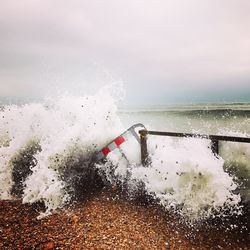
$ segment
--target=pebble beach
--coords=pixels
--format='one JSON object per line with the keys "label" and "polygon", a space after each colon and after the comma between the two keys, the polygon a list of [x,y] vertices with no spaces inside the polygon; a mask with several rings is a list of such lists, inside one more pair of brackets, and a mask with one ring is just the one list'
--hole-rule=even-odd
{"label": "pebble beach", "polygon": [[249,233],[247,230],[242,233],[239,227],[229,230],[226,225],[208,227],[204,225],[197,225],[194,229],[184,223],[175,215],[168,213],[155,204],[143,204],[139,202],[126,200],[114,192],[110,192],[106,190],[94,195],[82,202],[76,202],[67,207],[41,219],[37,219],[39,209],[41,209],[41,204],[34,205],[22,204],[20,200],[4,201],[0,201],[0,248],[3,249],[116,249],[249,249]]}

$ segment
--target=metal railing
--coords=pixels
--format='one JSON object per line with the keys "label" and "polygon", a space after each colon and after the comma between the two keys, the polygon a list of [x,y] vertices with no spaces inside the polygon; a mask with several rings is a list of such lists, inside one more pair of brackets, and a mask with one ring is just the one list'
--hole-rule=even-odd
{"label": "metal railing", "polygon": [[154,131],[144,130],[140,130],[139,132],[140,136],[141,148],[141,161],[143,166],[147,166],[148,164],[148,160],[147,139],[147,135],[165,136],[190,138],[205,139],[211,140],[211,149],[215,155],[219,155],[219,141],[237,142],[246,143],[250,143],[250,138],[246,137],[223,136],[219,135],[212,135],[200,134],[186,133],[166,132]]}

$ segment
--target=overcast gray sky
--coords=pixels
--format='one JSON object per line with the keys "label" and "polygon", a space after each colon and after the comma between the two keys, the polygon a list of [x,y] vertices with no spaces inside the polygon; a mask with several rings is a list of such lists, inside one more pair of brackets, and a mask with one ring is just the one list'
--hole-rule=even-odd
{"label": "overcast gray sky", "polygon": [[144,103],[161,104],[187,102],[250,101],[250,0],[112,0],[73,0],[69,1],[61,0],[0,0],[0,98],[39,98],[56,90],[67,90],[75,93],[94,92],[105,83],[122,80],[127,91],[126,103]]}

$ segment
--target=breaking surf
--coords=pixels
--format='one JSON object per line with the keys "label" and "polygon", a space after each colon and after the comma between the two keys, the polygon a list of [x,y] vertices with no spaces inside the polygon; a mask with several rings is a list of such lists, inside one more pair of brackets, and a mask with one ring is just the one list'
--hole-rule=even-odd
{"label": "breaking surf", "polygon": [[[23,203],[32,203],[41,202],[45,203],[46,211],[39,216],[45,216],[77,199],[82,198],[96,188],[101,188],[106,185],[119,185],[132,198],[144,194],[152,198],[167,210],[174,211],[187,220],[197,221],[215,217],[234,216],[242,214],[242,206],[248,206],[249,197],[250,148],[247,144],[223,143],[220,157],[215,157],[211,149],[209,140],[188,138],[181,139],[149,137],[148,142],[148,147],[151,163],[148,167],[142,167],[140,160],[140,146],[132,134],[126,141],[108,155],[105,162],[93,162],[93,157],[98,151],[123,132],[133,123],[142,122],[148,129],[157,129],[165,126],[165,130],[169,130],[172,124],[178,130],[184,126],[192,132],[198,132],[208,128],[217,133],[249,136],[249,116],[243,117],[241,111],[239,119],[244,122],[245,129],[236,129],[237,121],[229,126],[215,126],[214,120],[210,121],[198,116],[187,114],[182,110],[180,115],[175,109],[173,114],[169,111],[122,111],[118,109],[118,100],[112,93],[112,88],[104,87],[94,95],[88,95],[80,97],[65,95],[47,99],[42,103],[31,103],[23,105],[4,105],[1,111],[0,130],[0,179],[1,183],[0,192],[1,199],[12,199],[16,197],[22,197]],[[222,117],[219,125],[226,123]],[[166,125],[166,121],[170,121],[173,116],[172,122]],[[124,90],[116,88],[116,92]],[[216,117],[221,113],[217,112]]]}

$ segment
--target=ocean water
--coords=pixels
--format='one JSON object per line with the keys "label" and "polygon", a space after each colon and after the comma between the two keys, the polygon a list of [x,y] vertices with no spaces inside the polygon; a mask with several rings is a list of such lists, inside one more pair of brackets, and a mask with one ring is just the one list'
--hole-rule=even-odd
{"label": "ocean water", "polygon": [[[210,216],[212,211],[210,209],[214,210],[218,206],[207,208],[210,202],[214,204],[222,202],[218,207],[220,210],[225,204],[226,196],[231,196],[223,190],[225,186],[232,186],[226,190],[234,194],[239,194],[238,198],[241,200],[241,204],[247,204],[250,200],[250,144],[246,143],[226,142],[219,142],[219,156],[215,157],[211,152],[211,140],[187,138],[181,138],[150,136],[149,134],[148,141],[151,153],[152,172],[160,170],[158,178],[156,178],[157,185],[154,185],[152,176],[143,181],[150,185],[149,189],[157,196],[160,196],[163,203],[176,207],[182,204],[182,210],[187,216],[202,217]],[[119,116],[123,124],[127,126],[139,122],[143,123],[148,130],[164,131],[171,132],[179,132],[246,137],[250,138],[250,104],[246,103],[227,103],[225,104],[199,104],[172,106],[137,106],[122,108],[120,111]],[[164,188],[172,191],[171,195],[159,194]],[[167,182],[163,177],[167,171],[167,177],[172,179]],[[155,191],[156,186],[163,184],[159,190]],[[228,177],[232,178],[230,184],[224,184],[229,181]],[[179,176],[175,174],[179,172]]]}
{"label": "ocean water", "polygon": [[147,129],[174,132],[187,132],[229,135],[250,137],[250,104],[226,104],[175,106],[118,107],[122,106],[122,101],[115,96],[121,96],[122,89],[110,87],[104,87],[94,95],[78,96],[58,96],[46,99],[40,103],[30,103],[23,105],[6,105],[2,107],[0,115],[0,199],[8,199],[21,198],[24,203],[44,202],[46,209],[45,213],[41,213],[40,217],[45,216],[71,202],[79,195],[84,196],[89,189],[100,180],[111,185],[120,184],[132,198],[143,191],[169,210],[174,210],[186,219],[198,220],[215,216],[223,216],[228,213],[232,215],[241,213],[242,206],[249,203],[250,197],[250,145],[241,143],[220,143],[220,154],[216,157],[211,150],[211,141],[199,138],[175,138],[148,136],[148,148],[150,159],[150,165],[146,168],[141,165],[140,158],[140,145],[132,135],[118,148],[112,151],[108,156],[106,162],[93,162],[93,156],[107,144],[129,127],[136,123],[143,123]]}
{"label": "ocean water", "polygon": [[145,106],[129,106],[120,108],[119,113],[121,119],[124,125],[128,126],[134,123],[140,122],[146,125],[148,129],[164,131],[183,132],[188,132],[210,134],[237,133],[249,134],[250,132],[249,122],[250,116],[250,103],[234,103],[230,104],[197,104],[173,106]]}

